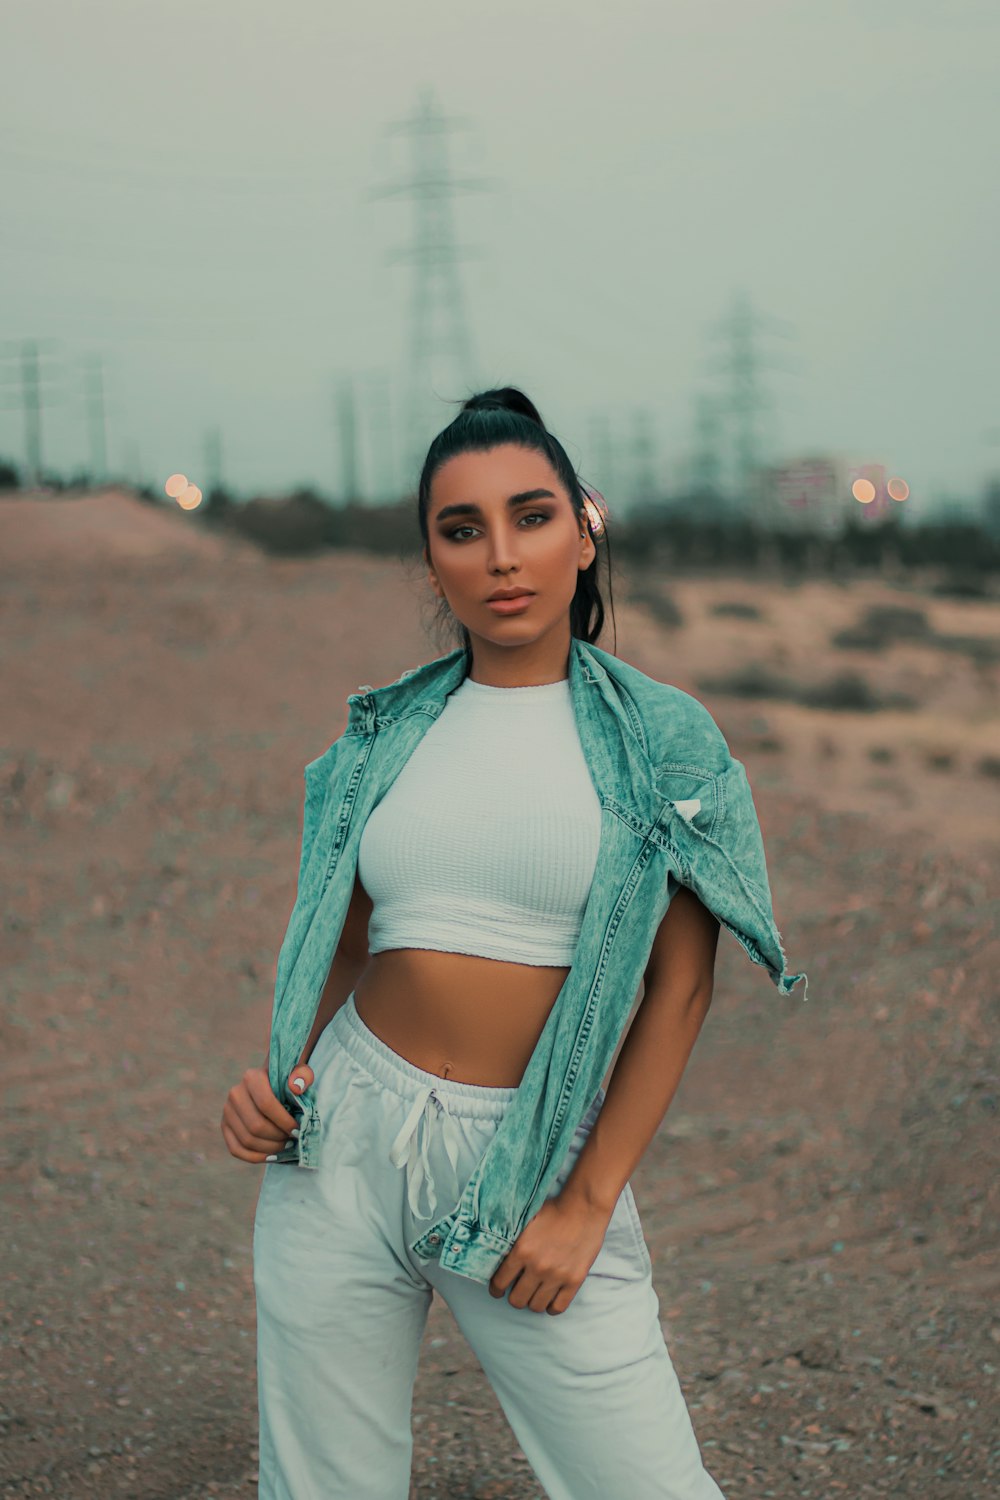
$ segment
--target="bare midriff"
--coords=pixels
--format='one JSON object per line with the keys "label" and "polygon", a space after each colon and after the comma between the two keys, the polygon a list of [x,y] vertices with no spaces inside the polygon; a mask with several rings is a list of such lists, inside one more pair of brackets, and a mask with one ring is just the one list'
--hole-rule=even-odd
{"label": "bare midriff", "polygon": [[496,1087],[517,1087],[570,968],[509,962],[458,953],[402,948],[384,950],[371,957],[354,987],[356,1013],[370,1030],[394,1051],[418,1067],[453,1081]]}

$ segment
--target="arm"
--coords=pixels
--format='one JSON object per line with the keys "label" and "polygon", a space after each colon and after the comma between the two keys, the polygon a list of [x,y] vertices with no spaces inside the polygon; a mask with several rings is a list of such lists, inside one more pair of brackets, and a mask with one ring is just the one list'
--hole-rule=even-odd
{"label": "arm", "polygon": [[313,1025],[298,1064],[308,1061],[321,1033],[339,1008],[346,1002],[367,964],[369,956],[367,952],[363,957],[345,954],[339,947],[332,962],[326,983],[322,992]]}
{"label": "arm", "polygon": [[368,924],[373,906],[356,873],[354,888],[338,946],[320,1000],[314,1022],[299,1062],[308,1061],[322,1031],[351,993],[358,979],[370,960],[368,945]]}
{"label": "arm", "polygon": [[678,1085],[712,999],[719,923],[690,890],[683,887],[676,892],[659,927],[645,972],[643,997],[618,1056],[600,1112],[559,1195],[562,1200],[575,1200],[610,1216],[630,1176],[659,1127]]}

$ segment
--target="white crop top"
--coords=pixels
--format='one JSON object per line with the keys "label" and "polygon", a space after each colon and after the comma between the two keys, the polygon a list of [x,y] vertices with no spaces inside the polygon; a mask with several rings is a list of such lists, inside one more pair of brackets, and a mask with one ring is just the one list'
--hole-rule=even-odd
{"label": "white crop top", "polygon": [[499,687],[464,678],[366,821],[359,847],[358,876],[373,905],[368,934],[369,952],[405,947],[464,953],[535,965],[571,965],[596,865],[601,828],[601,805],[584,759],[567,679],[528,687]]}

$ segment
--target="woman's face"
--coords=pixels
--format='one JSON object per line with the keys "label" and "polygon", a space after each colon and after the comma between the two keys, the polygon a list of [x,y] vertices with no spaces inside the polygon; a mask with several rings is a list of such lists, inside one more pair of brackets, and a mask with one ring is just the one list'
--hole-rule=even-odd
{"label": "woman's face", "polygon": [[[579,572],[589,566],[597,552],[588,526],[577,518],[565,488],[544,454],[512,444],[503,444],[487,451],[462,453],[447,460],[433,476],[427,516],[428,546],[425,551],[432,586],[473,637],[498,646],[529,644],[556,630],[566,630]],[[515,587],[532,591],[527,606],[507,615],[486,603],[496,589]]]}

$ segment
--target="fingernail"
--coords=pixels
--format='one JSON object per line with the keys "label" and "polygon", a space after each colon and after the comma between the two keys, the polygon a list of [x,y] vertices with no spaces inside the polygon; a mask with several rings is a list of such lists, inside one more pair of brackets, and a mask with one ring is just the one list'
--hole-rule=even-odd
{"label": "fingernail", "polygon": [[304,1079],[300,1078],[295,1078],[292,1083],[293,1088],[300,1092],[304,1089],[305,1085]]}
{"label": "fingernail", "polygon": [[278,1159],[276,1154],[271,1154],[266,1157],[266,1162],[274,1162]]}
{"label": "fingernail", "polygon": [[300,1127],[294,1127],[289,1134],[293,1137],[298,1137],[300,1133]]}

